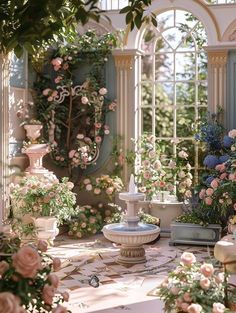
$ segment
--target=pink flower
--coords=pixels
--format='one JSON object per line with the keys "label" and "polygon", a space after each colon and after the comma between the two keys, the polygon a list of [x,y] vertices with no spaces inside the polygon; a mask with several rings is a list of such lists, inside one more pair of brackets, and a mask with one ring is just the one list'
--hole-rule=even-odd
{"label": "pink flower", "polygon": [[63,61],[63,59],[59,57],[52,59],[51,62],[52,65],[58,67],[60,67]]}
{"label": "pink flower", "polygon": [[200,284],[201,288],[205,290],[209,289],[210,285],[210,280],[207,278],[203,278],[201,279],[200,280]]}
{"label": "pink flower", "polygon": [[184,301],[187,302],[192,302],[192,297],[191,299],[190,293],[186,292],[185,292],[183,296]]}
{"label": "pink flower", "polygon": [[212,276],[214,272],[214,268],[212,264],[204,263],[203,265],[202,263],[200,270],[202,274],[206,277],[210,277]]}
{"label": "pink flower", "polygon": [[81,103],[85,105],[89,102],[88,98],[86,96],[82,96],[84,97],[81,97]]}
{"label": "pink flower", "polygon": [[188,252],[184,252],[181,256],[181,262],[185,265],[189,266],[196,262],[196,256],[195,258],[194,254]]}
{"label": "pink flower", "polygon": [[221,173],[225,171],[225,164],[224,163],[216,165],[215,169],[218,171],[222,172]]}
{"label": "pink flower", "polygon": [[205,199],[205,203],[208,205],[211,205],[213,201],[214,200],[210,197],[206,197]]}
{"label": "pink flower", "polygon": [[178,295],[180,290],[180,289],[174,286],[174,288],[173,286],[170,290],[173,295]]}
{"label": "pink flower", "polygon": [[178,154],[179,157],[183,159],[187,159],[188,158],[188,154],[183,150],[181,150]]}
{"label": "pink flower", "polygon": [[68,302],[69,298],[69,293],[65,291],[66,292],[64,292],[61,294],[64,300],[64,301]]}
{"label": "pink flower", "polygon": [[90,183],[91,182],[90,179],[86,178],[87,179],[84,179],[83,183],[86,185]]}
{"label": "pink flower", "polygon": [[104,129],[104,134],[107,135],[111,132],[107,129],[105,131]]}
{"label": "pink flower", "polygon": [[230,173],[229,176],[229,180],[234,181],[236,181],[236,174],[234,173]]}
{"label": "pink flower", "polygon": [[48,279],[51,284],[54,288],[57,288],[59,284],[59,280],[58,276],[54,274],[50,274],[48,277]]}
{"label": "pink flower", "polygon": [[44,96],[48,96],[50,91],[52,90],[48,88],[47,88],[42,91],[44,92],[42,92]]}
{"label": "pink flower", "polygon": [[190,305],[187,310],[188,313],[198,313],[202,312],[202,306],[198,304],[193,303],[193,304]]}
{"label": "pink flower", "polygon": [[101,189],[99,188],[95,188],[94,190],[94,194],[98,194],[97,195],[101,193]]}
{"label": "pink flower", "polygon": [[47,242],[43,240],[39,240],[37,246],[38,250],[40,250],[42,252],[46,252],[48,247],[48,243]]}
{"label": "pink flower", "polygon": [[13,254],[12,259],[13,260],[12,264],[14,268],[15,266],[16,272],[20,273],[23,277],[32,278],[34,278],[39,270],[42,268],[41,261],[41,259],[38,253],[38,251],[30,246],[23,246],[23,247],[19,249],[16,253]]}
{"label": "pink flower", "polygon": [[76,150],[72,150],[70,151],[69,152],[69,158],[73,158],[73,157],[76,152]]}
{"label": "pink flower", "polygon": [[95,127],[97,128],[101,128],[102,124],[100,123],[95,123]]}
{"label": "pink flower", "polygon": [[107,89],[103,87],[104,88],[100,88],[99,93],[99,94],[103,96],[104,95],[107,93]]}
{"label": "pink flower", "polygon": [[224,305],[221,303],[215,303],[213,304],[213,308],[212,312],[215,313],[224,313],[225,309],[226,309]]}
{"label": "pink flower", "polygon": [[110,195],[114,192],[114,188],[113,187],[109,187],[106,189],[106,193],[109,195]]}
{"label": "pink flower", "polygon": [[2,276],[9,268],[9,264],[5,261],[1,261],[0,264],[0,276]]}
{"label": "pink flower", "polygon": [[53,258],[53,267],[54,271],[58,271],[61,267],[61,260],[58,258]]}
{"label": "pink flower", "polygon": [[229,131],[228,136],[232,138],[235,138],[236,136],[236,129],[233,129]]}
{"label": "pink flower", "polygon": [[46,284],[43,289],[42,296],[42,298],[45,303],[45,304],[52,305],[53,299],[53,298],[55,295],[55,289],[54,287],[47,284]]}
{"label": "pink flower", "polygon": [[57,76],[54,80],[54,81],[56,84],[60,83],[63,78],[62,76]]}
{"label": "pink flower", "polygon": [[50,102],[54,101],[53,100],[53,97],[51,96],[50,96],[46,99]]}
{"label": "pink flower", "polygon": [[188,312],[189,303],[182,302],[184,303],[181,304],[181,308],[183,312]]}
{"label": "pink flower", "polygon": [[216,275],[215,279],[218,284],[223,282],[225,277],[224,274],[224,272],[221,272]]}
{"label": "pink flower", "polygon": [[213,179],[213,180],[210,185],[212,185],[210,186],[214,189],[218,188],[219,183],[218,180],[219,179]]}
{"label": "pink flower", "polygon": [[93,188],[91,184],[87,184],[85,188],[86,188],[87,191],[91,191]]}
{"label": "pink flower", "polygon": [[145,167],[149,167],[150,165],[150,161],[148,160],[144,160],[142,163],[143,166]]}
{"label": "pink flower", "polygon": [[156,160],[153,165],[156,170],[160,170],[162,167],[162,165],[160,161],[158,160]]}
{"label": "pink flower", "polygon": [[146,171],[143,173],[143,177],[146,179],[150,179],[151,175],[150,172]]}
{"label": "pink flower", "polygon": [[51,313],[67,313],[68,312],[66,308],[60,305],[59,305],[51,311],[53,312]]}
{"label": "pink flower", "polygon": [[0,295],[0,312],[5,313],[25,313],[25,310],[21,307],[18,299],[16,296],[9,292],[1,292]]}
{"label": "pink flower", "polygon": [[204,199],[206,193],[206,189],[201,189],[200,194],[199,192],[199,197],[200,199]]}
{"label": "pink flower", "polygon": [[207,188],[206,193],[207,196],[212,196],[212,195],[214,192],[215,191],[211,188]]}
{"label": "pink flower", "polygon": [[100,136],[96,136],[95,139],[96,144],[97,143],[101,143],[102,139]]}
{"label": "pink flower", "polygon": [[222,173],[220,176],[221,181],[222,180],[226,178],[227,178],[227,173]]}
{"label": "pink flower", "polygon": [[68,63],[64,63],[63,66],[63,70],[67,70],[69,67]]}
{"label": "pink flower", "polygon": [[70,182],[67,182],[66,184],[69,190],[72,190],[74,187],[74,183]]}

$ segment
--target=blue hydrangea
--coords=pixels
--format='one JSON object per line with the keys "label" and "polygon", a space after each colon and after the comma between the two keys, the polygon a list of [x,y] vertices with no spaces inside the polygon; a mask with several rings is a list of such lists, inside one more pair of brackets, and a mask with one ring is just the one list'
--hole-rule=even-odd
{"label": "blue hydrangea", "polygon": [[225,162],[229,159],[229,155],[225,154],[227,155],[223,155],[219,157],[219,162],[220,164]]}
{"label": "blue hydrangea", "polygon": [[217,156],[213,155],[207,155],[204,159],[203,164],[207,167],[212,169],[215,168],[216,165],[219,164],[219,160]]}
{"label": "blue hydrangea", "polygon": [[214,177],[213,176],[209,176],[205,181],[206,184],[208,185],[212,184],[211,183],[214,179]]}
{"label": "blue hydrangea", "polygon": [[234,139],[226,135],[225,137],[224,135],[223,142],[223,146],[226,148],[230,148],[233,143],[234,143]]}

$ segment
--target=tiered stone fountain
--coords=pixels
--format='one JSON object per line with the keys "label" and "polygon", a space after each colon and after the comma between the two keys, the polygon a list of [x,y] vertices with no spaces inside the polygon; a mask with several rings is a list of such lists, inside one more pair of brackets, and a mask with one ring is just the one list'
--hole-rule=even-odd
{"label": "tiered stone fountain", "polygon": [[139,222],[138,211],[138,202],[144,200],[145,195],[141,193],[137,193],[133,175],[131,175],[129,185],[129,190],[130,191],[118,194],[120,199],[126,201],[127,205],[127,213],[124,219],[124,223],[119,223],[111,224],[104,226],[102,231],[105,237],[111,241],[116,243],[121,244],[120,253],[118,257],[117,261],[122,264],[135,264],[142,263],[146,262],[145,251],[143,245],[156,239],[160,232],[160,227],[150,224],[144,224]]}

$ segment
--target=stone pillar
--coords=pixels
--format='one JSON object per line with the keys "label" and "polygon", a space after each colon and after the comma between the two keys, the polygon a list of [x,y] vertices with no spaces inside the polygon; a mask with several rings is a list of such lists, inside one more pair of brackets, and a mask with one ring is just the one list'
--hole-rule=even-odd
{"label": "stone pillar", "polygon": [[9,74],[9,70],[10,56],[6,55],[0,54],[0,105],[1,103],[0,112],[0,172],[0,229],[2,228],[3,222],[7,217],[8,213],[9,201],[9,191],[8,187],[9,169],[9,91],[10,87]]}
{"label": "stone pillar", "polygon": [[[117,135],[120,135],[122,139],[121,144],[121,148],[125,156],[127,151],[132,149],[134,145],[132,143],[131,138],[135,138],[135,119],[137,99],[138,95],[137,82],[137,67],[140,53],[134,49],[132,50],[116,50],[113,54],[114,56],[117,75]],[[130,173],[126,163],[123,169],[122,177],[125,183],[128,184],[129,180]]]}
{"label": "stone pillar", "polygon": [[[215,113],[220,106],[223,110],[223,113],[227,112],[226,111],[227,92],[226,85],[227,66],[228,52],[226,49],[222,50],[211,50],[209,46],[207,49],[208,57],[208,101],[209,109],[211,113]],[[225,114],[222,122],[225,123],[226,119]]]}

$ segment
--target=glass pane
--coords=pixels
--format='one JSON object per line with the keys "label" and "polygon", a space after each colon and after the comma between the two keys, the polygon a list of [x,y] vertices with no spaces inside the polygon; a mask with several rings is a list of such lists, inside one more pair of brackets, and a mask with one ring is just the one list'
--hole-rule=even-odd
{"label": "glass pane", "polygon": [[193,37],[195,38],[196,42],[197,45],[199,49],[202,49],[203,45],[206,45],[207,43],[207,39],[206,32],[201,22],[199,22],[192,32],[191,31]]}
{"label": "glass pane", "polygon": [[195,42],[192,36],[188,36],[184,38],[183,37],[182,43],[178,46],[177,51],[195,51]]}
{"label": "glass pane", "polygon": [[151,29],[147,29],[144,34],[141,45],[142,52],[143,50],[145,54],[150,54],[154,52],[154,47],[156,40],[156,36],[157,36],[155,31]]}
{"label": "glass pane", "polygon": [[192,167],[195,166],[195,144],[193,140],[191,139],[189,140],[184,140],[180,141],[177,145],[177,152],[181,151],[182,150],[186,151],[188,155],[188,159],[190,164]]}
{"label": "glass pane", "polygon": [[142,111],[142,132],[148,133],[152,133],[152,114],[153,116],[152,109],[150,108],[142,108],[141,113]]}
{"label": "glass pane", "polygon": [[194,134],[194,127],[195,117],[195,108],[183,107],[177,109],[177,137],[192,137]]}
{"label": "glass pane", "polygon": [[168,29],[163,32],[162,34],[165,39],[170,45],[173,49],[176,49],[179,44],[181,43],[182,39],[182,38],[186,36],[185,32],[179,30],[179,28],[175,27]]}
{"label": "glass pane", "polygon": [[197,18],[190,13],[186,11],[180,10],[176,10],[176,25],[177,25],[182,28],[180,29],[186,29],[184,30],[188,31],[194,27],[198,22]]}
{"label": "glass pane", "polygon": [[157,107],[155,116],[156,122],[156,127],[155,132],[157,137],[173,137],[173,109],[169,108],[158,108]]}
{"label": "glass pane", "polygon": [[162,30],[166,28],[173,27],[174,25],[174,10],[170,10],[168,11],[167,11],[158,15],[157,17],[158,25],[158,30],[160,31],[164,31]]}
{"label": "glass pane", "polygon": [[207,88],[207,82],[201,82],[200,84],[199,82],[198,91],[198,105],[203,105],[207,106],[207,93],[208,95]]}
{"label": "glass pane", "polygon": [[143,55],[142,58],[142,80],[146,80],[147,79],[152,80],[153,67],[153,63],[154,55]]}
{"label": "glass pane", "polygon": [[146,84],[142,84],[141,89],[141,106],[152,106],[152,83],[144,83]]}
{"label": "glass pane", "polygon": [[158,140],[158,144],[159,144],[161,151],[162,156],[163,154],[167,156],[167,158],[171,158],[171,157],[173,154],[173,145],[170,139],[166,140],[165,139],[161,140]]}
{"label": "glass pane", "polygon": [[173,54],[171,53],[168,53],[164,54],[156,54],[155,65],[155,80],[169,80],[173,79],[173,67],[174,69]]}
{"label": "glass pane", "polygon": [[177,106],[184,105],[182,106],[191,105],[195,105],[195,83],[176,83],[176,104]]}
{"label": "glass pane", "polygon": [[175,59],[176,61],[176,79],[179,80],[194,80],[196,76],[195,63],[195,54],[193,53],[176,53]]}
{"label": "glass pane", "polygon": [[200,54],[199,52],[197,61],[198,63],[198,79],[201,80],[206,80],[207,74],[207,54],[204,52],[201,53]]}
{"label": "glass pane", "polygon": [[156,86],[156,90],[155,105],[159,107],[165,107],[171,105],[173,105],[174,93],[174,85],[171,83],[158,83]]}
{"label": "glass pane", "polygon": [[159,38],[156,43],[155,52],[172,52],[172,48],[170,46],[163,38]]}

